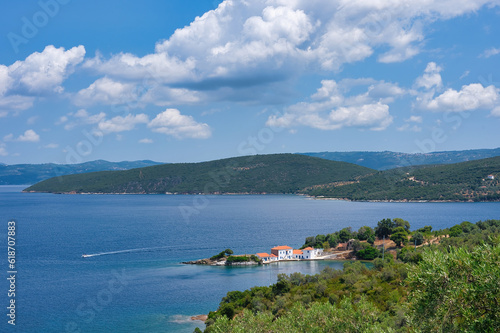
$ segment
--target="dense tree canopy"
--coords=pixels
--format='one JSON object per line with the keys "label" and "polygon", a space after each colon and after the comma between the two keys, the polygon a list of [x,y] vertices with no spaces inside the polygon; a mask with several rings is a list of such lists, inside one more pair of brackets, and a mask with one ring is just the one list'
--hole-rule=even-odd
{"label": "dense tree canopy", "polygon": [[500,245],[493,246],[485,244],[477,247],[472,251],[462,248],[450,248],[449,252],[435,251],[425,251],[421,263],[417,266],[410,266],[408,283],[410,287],[410,310],[408,317],[411,325],[415,325],[423,332],[500,332]]}
{"label": "dense tree canopy", "polygon": [[392,232],[392,230],[395,226],[394,222],[391,219],[387,218],[378,222],[376,229],[375,227],[375,232],[376,236],[380,238],[389,236]]}
{"label": "dense tree canopy", "polygon": [[407,221],[400,218],[394,218],[393,221],[395,229],[396,227],[400,227],[404,228],[407,233],[411,232],[410,231],[410,223]]}
{"label": "dense tree canopy", "polygon": [[408,234],[404,227],[397,227],[393,229],[392,232],[390,239],[395,242],[397,246],[399,246],[406,245],[406,244],[408,241]]}
{"label": "dense tree canopy", "polygon": [[375,235],[374,231],[371,227],[367,226],[362,226],[364,227],[359,228],[357,236],[359,240],[367,240],[371,238]]}

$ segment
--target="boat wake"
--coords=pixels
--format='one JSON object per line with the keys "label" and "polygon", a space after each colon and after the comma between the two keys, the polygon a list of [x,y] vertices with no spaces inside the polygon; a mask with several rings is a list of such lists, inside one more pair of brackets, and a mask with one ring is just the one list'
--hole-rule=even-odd
{"label": "boat wake", "polygon": [[84,254],[83,253],[82,258],[86,258],[99,256],[110,255],[126,253],[139,252],[145,252],[158,250],[163,249],[172,248],[172,246],[166,246],[164,247],[154,247],[142,248],[130,249],[115,251],[106,252],[102,252],[91,254]]}

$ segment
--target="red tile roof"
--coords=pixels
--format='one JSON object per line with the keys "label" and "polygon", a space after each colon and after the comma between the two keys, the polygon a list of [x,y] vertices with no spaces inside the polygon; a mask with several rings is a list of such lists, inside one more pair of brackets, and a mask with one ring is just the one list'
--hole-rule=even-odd
{"label": "red tile roof", "polygon": [[269,257],[270,255],[266,253],[257,253],[256,255],[262,258],[265,257]]}
{"label": "red tile roof", "polygon": [[304,249],[302,250],[314,250],[314,248],[310,247],[308,247]]}
{"label": "red tile roof", "polygon": [[271,253],[270,257],[278,257],[276,255],[272,254]]}
{"label": "red tile roof", "polygon": [[288,246],[275,246],[277,247],[273,247],[272,250],[291,250],[292,248]]}
{"label": "red tile roof", "polygon": [[303,251],[299,250],[293,250],[293,254],[303,254]]}

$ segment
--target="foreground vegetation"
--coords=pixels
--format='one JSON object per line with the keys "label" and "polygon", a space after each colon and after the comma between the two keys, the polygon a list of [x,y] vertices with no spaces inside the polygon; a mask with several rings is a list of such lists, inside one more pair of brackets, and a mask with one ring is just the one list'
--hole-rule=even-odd
{"label": "foreground vegetation", "polygon": [[[390,255],[374,259],[372,268],[358,261],[346,262],[342,271],[327,268],[317,275],[305,275],[298,273],[279,275],[277,283],[268,287],[255,287],[248,290],[230,292],[222,300],[217,311],[210,313],[205,332],[496,332],[500,330],[500,220],[489,220],[475,223],[465,222],[448,229],[433,231],[431,227],[426,227],[412,233],[408,237],[421,233],[424,240],[446,235],[440,243],[418,247],[413,246],[405,247],[403,243],[397,253],[397,259]],[[403,224],[407,221],[397,219],[380,221],[374,232],[385,233],[387,222]],[[392,225],[392,231],[404,227]]]}

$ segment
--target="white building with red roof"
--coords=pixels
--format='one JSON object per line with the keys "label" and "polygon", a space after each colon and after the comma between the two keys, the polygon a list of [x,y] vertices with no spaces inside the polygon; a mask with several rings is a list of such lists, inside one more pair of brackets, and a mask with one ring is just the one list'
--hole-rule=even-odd
{"label": "white building with red roof", "polygon": [[257,253],[256,255],[261,259],[263,263],[266,263],[271,261],[271,255],[267,253]]}
{"label": "white building with red roof", "polygon": [[307,247],[302,250],[303,254],[303,258],[301,259],[315,259],[321,255],[322,253],[322,249],[316,249],[311,247]]}
{"label": "white building with red roof", "polygon": [[301,250],[295,250],[294,248],[293,253],[293,259],[303,259],[303,251]]}
{"label": "white building with red roof", "polygon": [[257,253],[256,255],[261,259],[263,263],[267,263],[284,260],[304,260],[317,259],[322,253],[323,249],[317,249],[310,247],[308,247],[302,250],[298,250],[288,246],[276,246],[271,249],[271,254],[265,253]]}
{"label": "white building with red roof", "polygon": [[278,260],[288,260],[292,259],[293,255],[293,248],[292,248],[288,246],[276,246],[271,249],[271,254],[275,254],[273,255],[277,256]]}

